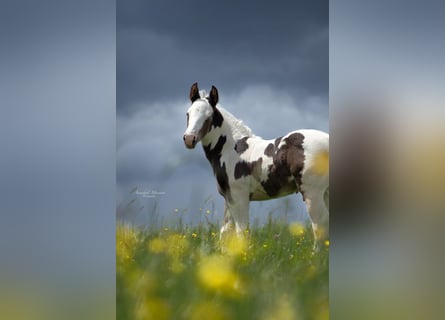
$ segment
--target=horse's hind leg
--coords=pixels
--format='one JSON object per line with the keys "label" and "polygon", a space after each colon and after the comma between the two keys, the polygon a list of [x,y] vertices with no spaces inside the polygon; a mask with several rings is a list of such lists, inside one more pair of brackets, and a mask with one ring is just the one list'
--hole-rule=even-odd
{"label": "horse's hind leg", "polygon": [[304,192],[305,196],[305,201],[310,218],[311,219],[314,236],[314,251],[319,251],[320,245],[323,241],[329,237],[329,217],[327,208],[325,202],[325,193],[318,190],[308,190]]}

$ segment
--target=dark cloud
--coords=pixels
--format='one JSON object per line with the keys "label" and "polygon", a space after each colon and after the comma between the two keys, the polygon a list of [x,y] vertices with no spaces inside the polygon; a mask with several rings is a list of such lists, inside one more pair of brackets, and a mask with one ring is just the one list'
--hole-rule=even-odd
{"label": "dark cloud", "polygon": [[[293,1],[282,2],[278,5],[267,1],[238,2],[172,1],[127,1],[118,3],[117,12],[117,103],[118,115],[134,111],[136,103],[143,101],[159,101],[172,98],[185,97],[192,82],[198,81],[207,87],[214,84],[227,93],[238,92],[247,85],[266,84],[274,88],[282,88],[291,93],[296,92],[327,97],[328,91],[328,6],[326,2],[318,1],[297,2]],[[318,110],[327,114],[327,105],[325,110]]]}
{"label": "dark cloud", "polygon": [[328,5],[323,1],[298,1],[281,1],[279,5],[274,4],[269,1],[229,1],[209,3],[208,1],[157,1],[128,1],[118,6],[117,28],[132,28],[149,29],[156,33],[175,35],[182,44],[188,49],[198,45],[210,52],[218,52],[222,45],[229,45],[225,51],[249,50],[269,46],[269,50],[255,53],[256,55],[267,56],[271,53],[287,47],[290,39],[305,37],[315,29],[313,28],[326,27],[328,23]]}
{"label": "dark cloud", "polygon": [[[166,195],[155,199],[157,210],[166,216],[176,208],[184,208],[199,215],[199,208],[209,196],[215,199],[220,215],[223,206],[211,169],[200,146],[191,151],[184,147],[182,137],[186,122],[185,113],[189,104],[188,92],[192,83],[198,81],[201,89],[209,90],[212,83],[219,88],[221,105],[245,122],[257,134],[266,138],[273,138],[299,128],[328,130],[328,2],[283,1],[279,5],[264,1],[239,2],[169,1],[122,1],[117,4],[117,156],[118,207],[123,208],[135,198],[129,192],[136,187],[165,191]],[[283,199],[263,203],[252,204],[252,211],[265,213],[282,208]],[[294,215],[306,216],[300,200],[294,196],[290,198]],[[154,199],[138,199],[147,208],[153,208]]]}

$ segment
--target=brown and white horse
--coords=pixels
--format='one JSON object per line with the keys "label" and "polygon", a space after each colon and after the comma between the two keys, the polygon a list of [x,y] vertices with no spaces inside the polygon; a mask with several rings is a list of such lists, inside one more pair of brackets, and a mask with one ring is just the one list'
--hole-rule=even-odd
{"label": "brown and white horse", "polygon": [[249,220],[249,202],[272,199],[300,192],[303,196],[312,224],[315,240],[314,247],[317,251],[320,242],[329,238],[329,134],[315,130],[297,130],[272,140],[265,140],[253,134],[249,128],[227,111],[218,106],[218,90],[213,85],[208,96],[200,94],[197,83],[193,83],[189,96],[192,103],[187,112],[187,127],[183,139],[186,147],[192,149],[201,140],[205,154],[213,169],[217,182],[218,191],[225,198],[224,224],[221,229],[221,236],[234,227],[237,234],[241,234],[247,228]]}

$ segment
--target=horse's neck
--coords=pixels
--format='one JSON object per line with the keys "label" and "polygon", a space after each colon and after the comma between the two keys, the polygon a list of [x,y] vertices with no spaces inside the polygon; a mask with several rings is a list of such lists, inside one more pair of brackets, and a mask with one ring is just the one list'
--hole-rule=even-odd
{"label": "horse's neck", "polygon": [[224,122],[228,125],[229,129],[234,140],[236,141],[246,136],[250,136],[248,137],[254,136],[250,128],[245,125],[242,121],[238,119],[232,114],[226,110],[222,108],[219,108],[220,112],[224,118]]}
{"label": "horse's neck", "polygon": [[220,108],[218,111],[222,118],[221,126],[212,127],[212,128],[202,140],[202,144],[207,157],[211,162],[219,157],[223,153],[223,149],[233,151],[235,146],[236,141],[246,136],[250,137],[254,136],[249,128],[236,118],[230,113],[224,109]]}
{"label": "horse's neck", "polygon": [[230,146],[235,145],[235,138],[233,135],[232,129],[230,125],[227,121],[223,120],[221,127],[212,128],[212,130],[202,139],[202,143],[205,148],[207,148],[214,149],[217,144],[221,142],[221,137],[224,137],[225,143],[224,141],[224,145]]}

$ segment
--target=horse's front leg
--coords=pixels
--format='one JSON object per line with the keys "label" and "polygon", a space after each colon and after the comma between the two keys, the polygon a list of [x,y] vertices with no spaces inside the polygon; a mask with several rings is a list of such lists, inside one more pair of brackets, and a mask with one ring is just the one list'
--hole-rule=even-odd
{"label": "horse's front leg", "polygon": [[222,238],[225,233],[229,233],[234,227],[234,222],[230,212],[227,205],[227,199],[225,202],[224,214],[224,218],[223,225],[221,228],[220,233],[220,239],[222,239]]}
{"label": "horse's front leg", "polygon": [[238,236],[242,236],[244,232],[247,228],[249,223],[249,202],[248,193],[246,196],[242,193],[232,194],[231,199],[226,199],[225,203],[224,224],[221,230],[221,238],[223,234],[230,230],[233,230],[233,225]]}
{"label": "horse's front leg", "polygon": [[227,202],[229,211],[230,211],[235,226],[235,230],[238,236],[242,236],[247,228],[249,223],[249,203],[250,205],[248,194],[246,196],[242,193],[238,193],[231,201]]}

